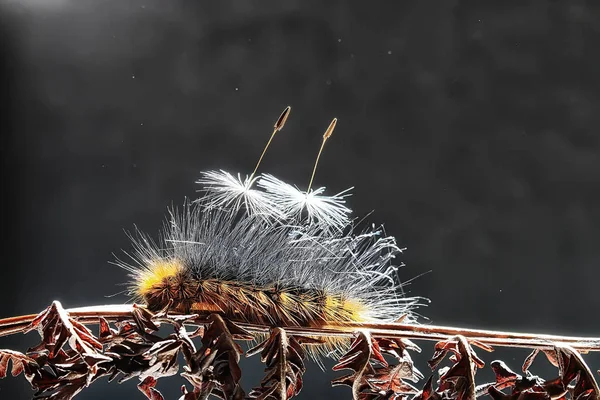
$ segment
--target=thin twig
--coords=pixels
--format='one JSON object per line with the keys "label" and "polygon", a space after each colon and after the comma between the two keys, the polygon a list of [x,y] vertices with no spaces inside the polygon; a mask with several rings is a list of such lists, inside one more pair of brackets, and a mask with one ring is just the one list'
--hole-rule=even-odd
{"label": "thin twig", "polygon": [[[373,337],[384,338],[400,338],[436,341],[448,339],[453,336],[460,335],[488,345],[497,346],[533,348],[544,350],[552,349],[557,343],[567,344],[580,352],[600,351],[600,338],[518,333],[427,325],[405,324],[396,323],[384,324],[369,323],[371,324],[348,324],[341,326],[311,327],[302,327],[292,326],[284,327],[289,334],[305,336],[350,337],[358,330],[368,330]],[[136,305],[106,305],[67,309],[69,315],[84,324],[95,324],[99,322],[101,316],[109,321],[117,321],[131,318],[134,307],[143,307]],[[18,333],[25,332],[36,316],[32,314],[23,316],[0,319],[0,337]],[[241,327],[253,333],[268,333],[271,327],[262,325],[247,323],[236,323]],[[205,316],[199,316],[186,323],[201,325],[208,323]]]}

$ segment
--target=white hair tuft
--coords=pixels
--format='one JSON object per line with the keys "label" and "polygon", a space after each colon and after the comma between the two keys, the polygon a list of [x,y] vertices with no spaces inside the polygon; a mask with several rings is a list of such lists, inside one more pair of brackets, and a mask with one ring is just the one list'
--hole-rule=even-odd
{"label": "white hair tuft", "polygon": [[323,195],[325,188],[323,187],[313,190],[307,193],[300,190],[296,187],[276,178],[269,174],[263,174],[258,182],[258,186],[264,189],[269,197],[277,206],[282,214],[288,219],[296,221],[300,221],[305,217],[308,224],[317,224],[323,228],[327,228],[342,229],[350,223],[350,215],[352,210],[345,206],[345,198],[349,196],[351,188],[332,196]]}

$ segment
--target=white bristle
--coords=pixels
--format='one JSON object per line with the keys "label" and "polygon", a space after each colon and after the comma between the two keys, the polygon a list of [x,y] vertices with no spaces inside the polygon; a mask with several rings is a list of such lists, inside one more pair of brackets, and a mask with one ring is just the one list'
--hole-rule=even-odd
{"label": "white bristle", "polygon": [[202,198],[202,202],[206,208],[213,208],[229,210],[235,213],[244,207],[247,213],[251,215],[261,215],[272,218],[282,218],[278,208],[262,191],[253,188],[254,183],[258,180],[258,176],[242,179],[240,173],[236,177],[224,170],[203,172],[201,178],[196,182],[204,187],[205,193]]}
{"label": "white bristle", "polygon": [[352,210],[345,206],[345,198],[349,196],[351,188],[332,196],[327,196],[323,195],[325,188],[321,187],[308,193],[301,190],[268,174],[264,174],[258,181],[258,186],[264,189],[269,198],[278,206],[280,213],[284,215],[287,219],[301,221],[304,213],[309,224],[319,224],[321,227],[339,229],[348,225],[350,221],[350,215]]}

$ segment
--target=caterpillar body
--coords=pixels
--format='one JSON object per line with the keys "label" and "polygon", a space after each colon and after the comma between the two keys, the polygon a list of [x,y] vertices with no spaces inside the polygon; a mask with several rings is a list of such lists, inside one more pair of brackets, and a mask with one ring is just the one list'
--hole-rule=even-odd
{"label": "caterpillar body", "polygon": [[[395,258],[401,251],[394,237],[386,235],[382,227],[371,226],[359,232],[351,217],[351,210],[345,203],[348,191],[331,196],[324,196],[324,188],[304,192],[268,174],[253,174],[244,179],[221,170],[205,172],[199,181],[203,194],[198,200],[186,202],[180,210],[172,209],[158,242],[139,232],[133,236],[134,250],[131,256],[134,262],[117,262],[131,272],[130,292],[155,312],[166,308],[187,313],[220,313],[232,321],[245,322],[275,327],[297,326],[314,327],[362,322],[392,322],[402,318],[406,321],[415,321],[413,310],[419,304],[420,298],[404,296],[397,272],[402,263],[395,263]],[[324,338],[323,344],[309,348],[311,355],[316,356],[347,348],[347,341]],[[289,107],[275,126],[274,134],[283,127]],[[335,126],[335,119],[324,136],[323,145]]]}

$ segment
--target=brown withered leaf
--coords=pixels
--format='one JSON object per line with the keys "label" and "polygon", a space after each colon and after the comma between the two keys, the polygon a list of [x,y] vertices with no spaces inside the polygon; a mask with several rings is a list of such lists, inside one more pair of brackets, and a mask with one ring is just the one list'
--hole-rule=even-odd
{"label": "brown withered leaf", "polygon": [[[547,381],[544,386],[548,393],[554,392],[565,393],[570,392],[572,399],[579,400],[596,400],[600,399],[600,390],[592,372],[586,364],[581,356],[576,350],[569,346],[560,344],[556,344],[553,351],[548,350],[544,352],[550,362],[559,368],[559,377],[551,381]],[[574,387],[568,386],[575,381]]]}
{"label": "brown withered leaf", "polygon": [[442,400],[442,395],[433,389],[433,375],[429,377],[429,378],[421,391],[414,396],[412,400]]}
{"label": "brown withered leaf", "polygon": [[417,352],[421,352],[421,349],[415,344],[409,340],[396,338],[391,339],[379,338],[376,341],[382,354],[390,354],[397,360],[399,368],[393,367],[397,369],[402,379],[407,379],[416,382],[424,378],[421,372],[414,367],[414,364],[410,355],[409,350]]}
{"label": "brown withered leaf", "polygon": [[158,336],[149,334],[136,325],[132,332],[131,325],[124,325],[122,329],[126,338],[117,335],[113,336],[112,343],[107,344],[106,354],[112,357],[114,366],[109,380],[113,379],[119,374],[123,375],[120,382],[139,376],[142,380],[148,377],[157,378],[175,375],[179,371],[178,357],[179,353],[190,354],[194,352],[195,348],[184,329],[179,329],[174,333],[163,339]]}
{"label": "brown withered leaf", "polygon": [[39,331],[44,343],[49,351],[49,358],[54,358],[62,348],[67,341],[72,349],[81,351],[79,353],[92,355],[103,348],[102,344],[98,341],[89,329],[69,316],[62,306],[60,302],[54,301],[51,306],[37,316],[32,322],[27,332],[35,329]]}
{"label": "brown withered leaf", "polygon": [[[28,330],[38,330],[42,338],[42,343],[29,351],[27,355],[36,361],[39,368],[28,378],[32,386],[36,390],[35,399],[70,399],[98,378],[107,372],[112,359],[102,354],[103,346],[85,326],[70,317],[59,302],[55,301],[51,306],[37,316],[32,322]],[[64,347],[68,342],[69,348]]]}
{"label": "brown withered leaf", "polygon": [[513,388],[513,393],[520,393],[529,390],[535,390],[540,391],[543,380],[527,371],[525,376],[522,376],[514,372],[503,362],[499,360],[494,360],[490,365],[495,374],[496,379],[495,388],[501,390],[505,388]]}
{"label": "brown withered leaf", "polygon": [[418,393],[418,389],[412,385],[404,381],[404,379],[410,379],[413,374],[407,373],[406,368],[404,365],[399,364],[397,365],[385,367],[375,366],[375,373],[366,379],[374,392],[375,390],[378,394],[376,398],[396,399],[405,398],[409,395]]}
{"label": "brown withered leaf", "polygon": [[547,393],[543,392],[529,391],[518,393],[514,393],[509,395],[505,394],[493,386],[489,388],[488,393],[493,400],[551,400]]}
{"label": "brown withered leaf", "polygon": [[[487,391],[494,400],[519,400],[524,399],[528,400],[547,399],[564,399],[568,397],[574,400],[600,400],[600,391],[591,371],[578,352],[568,345],[555,344],[553,350],[534,350],[526,359],[523,366],[526,376],[521,376],[509,370],[502,362],[494,361],[491,366],[496,374],[496,384]],[[544,353],[551,364],[557,367],[559,371],[559,376],[546,381],[530,373],[529,369],[536,357],[540,352]],[[507,394],[500,391],[505,388],[510,388],[511,392]]]}
{"label": "brown withered leaf", "polygon": [[145,308],[141,308],[135,304],[133,306],[133,312],[132,314],[134,321],[139,328],[139,329],[143,331],[148,330],[152,332],[159,330],[159,327],[155,324],[153,320],[154,316],[150,311]]}
{"label": "brown withered leaf", "polygon": [[148,400],[164,400],[164,397],[160,393],[155,387],[157,382],[157,380],[150,376],[147,376],[142,382],[137,385],[138,389],[146,396]]}
{"label": "brown withered leaf", "polygon": [[532,364],[535,359],[539,353],[539,349],[534,349],[526,358],[522,366],[522,372],[526,373],[528,371]]}
{"label": "brown withered leaf", "polygon": [[[336,370],[349,369],[354,372],[331,381],[333,385],[346,385],[352,388],[353,398],[363,400],[403,399],[412,394],[416,394],[418,390],[404,380],[408,379],[416,382],[423,377],[421,373],[415,369],[411,358],[407,350],[421,351],[418,347],[408,340],[402,339],[372,338],[367,331],[359,331],[349,350],[332,369]],[[396,358],[398,364],[390,365],[384,358],[383,354],[388,354]]]}
{"label": "brown withered leaf", "polygon": [[[544,382],[541,378],[533,375],[527,371],[525,377],[514,372],[502,361],[496,360],[489,363],[495,375],[496,381],[497,382],[479,386],[477,389],[478,394],[487,392],[490,396],[496,400],[507,399],[524,399],[528,398],[535,399],[546,396],[548,396],[542,386]],[[506,394],[500,391],[504,389],[511,389],[511,394]],[[525,363],[529,363],[526,359]]]}
{"label": "brown withered leaf", "polygon": [[[0,377],[24,375],[35,391],[34,399],[70,400],[100,377],[108,377],[109,381],[119,377],[121,381],[136,377],[140,379],[139,390],[150,400],[165,400],[156,388],[157,380],[179,372],[179,353],[183,354],[185,365],[183,375],[194,387],[189,391],[183,387],[180,400],[204,400],[211,396],[239,400],[246,396],[240,386],[241,371],[238,364],[242,350],[235,341],[252,339],[248,332],[218,315],[209,316],[153,314],[142,307],[135,307],[129,319],[120,318],[114,324],[99,316],[97,336],[66,312],[57,301],[34,319],[27,330],[38,330],[43,340],[24,354],[9,350],[0,350]],[[452,364],[439,370],[440,378],[436,389],[431,376],[420,391],[407,381],[416,382],[423,377],[415,367],[409,353],[421,350],[409,340],[393,338],[374,338],[365,330],[357,333],[349,350],[339,361],[334,370],[348,369],[353,372],[333,381],[333,385],[349,385],[356,400],[471,400],[488,393],[493,400],[600,400],[600,391],[594,376],[579,353],[572,347],[560,344],[530,353],[523,365],[523,375],[517,374],[501,361],[492,361],[491,367],[495,374],[495,382],[475,386],[475,371],[484,365],[472,349],[476,346],[488,351],[493,349],[474,340],[458,336],[438,342],[429,364],[432,369],[438,368],[443,359],[448,358]],[[282,329],[273,328],[269,337],[248,354],[260,352],[266,367],[266,376],[250,394],[249,398],[270,399],[291,398],[299,393],[303,384],[304,362],[304,345],[322,344],[322,340],[298,334],[290,335]],[[559,371],[557,378],[544,380],[530,373],[530,367],[541,352]],[[159,334],[158,328],[163,322],[173,327],[172,333],[166,336]],[[184,325],[190,323],[200,327],[189,334]],[[202,347],[197,350],[193,337],[201,337]]]}
{"label": "brown withered leaf", "polygon": [[19,352],[4,349],[0,349],[0,379],[7,376],[9,362],[12,362],[11,375],[14,377],[25,371],[26,376],[30,374],[33,371],[38,369],[39,367],[36,361],[32,358]]}
{"label": "brown withered leaf", "polygon": [[37,392],[34,396],[35,400],[47,399],[50,400],[71,400],[87,386],[86,383],[87,380],[85,376],[76,376],[74,377],[68,376],[62,378],[60,381],[53,385],[45,385],[42,390]]}
{"label": "brown withered leaf", "polygon": [[261,361],[266,364],[265,375],[259,387],[255,388],[250,392],[249,397],[262,400],[267,400],[290,399],[298,394],[302,388],[303,381],[302,376],[306,369],[303,361],[305,354],[300,343],[292,336],[288,336],[283,328],[273,328],[269,337],[257,346],[247,352],[247,355],[251,355],[261,352]]}
{"label": "brown withered leaf", "polygon": [[171,321],[176,331],[164,339],[153,333],[159,327],[154,323],[152,314],[142,308],[135,308],[131,321],[124,321],[116,324],[117,329],[113,329],[105,319],[99,318],[99,333],[97,338],[83,325],[69,316],[59,303],[55,302],[35,318],[28,330],[38,330],[42,338],[42,342],[24,354],[9,351],[0,352],[0,377],[5,377],[10,360],[13,374],[24,372],[35,392],[34,399],[67,400],[73,398],[86,387],[102,376],[109,376],[109,381],[122,374],[121,381],[138,376],[143,380],[139,387],[150,399],[162,399],[154,387],[157,378],[176,374],[179,368],[177,358],[180,351],[189,357],[195,352],[195,347],[179,320]]}
{"label": "brown withered leaf", "polygon": [[114,337],[118,334],[117,330],[111,328],[108,322],[105,318],[101,317],[99,319],[99,332],[98,337],[100,342],[103,342],[103,340],[107,340]]}
{"label": "brown withered leaf", "polygon": [[251,337],[247,332],[216,314],[209,317],[210,323],[202,338],[202,347],[196,352],[190,355],[182,374],[195,388],[195,392],[198,392],[198,398],[205,399],[211,394],[215,395],[224,399],[243,399],[245,394],[240,385],[241,370],[238,364],[240,356],[243,352],[240,346],[234,341],[235,337],[247,338]]}
{"label": "brown withered leaf", "polygon": [[417,382],[425,377],[416,369],[408,351],[409,350],[420,352],[420,348],[410,341],[406,339],[391,339],[381,338],[375,339],[382,354],[388,354],[394,357],[397,361],[397,365],[374,365],[375,372],[373,377],[368,378],[369,384],[379,392],[393,394],[392,398],[401,398],[418,392],[418,389],[406,382],[405,380]]}
{"label": "brown withered leaf", "polygon": [[192,392],[189,392],[185,386],[186,385],[182,385],[181,389],[182,393],[182,396],[178,399],[181,400],[199,400],[200,398],[200,391],[195,386]]}
{"label": "brown withered leaf", "polygon": [[346,369],[350,369],[354,372],[331,381],[333,386],[342,385],[350,386],[352,389],[352,395],[355,400],[362,399],[367,399],[370,394],[371,390],[365,375],[373,375],[375,371],[369,360],[375,359],[384,365],[388,365],[379,350],[377,343],[373,341],[370,335],[367,331],[359,331],[346,354],[341,357],[338,362],[332,369],[335,371]]}
{"label": "brown withered leaf", "polygon": [[[477,368],[483,368],[484,362],[477,356],[468,340],[462,336],[458,335],[446,340],[436,343],[435,347],[435,351],[432,359],[428,362],[432,370],[436,368],[443,359],[450,353],[449,358],[453,365],[440,370],[440,383],[438,391],[453,399],[462,400],[475,400],[476,396],[476,391],[475,376]],[[492,351],[492,347],[473,341],[473,344],[487,351]]]}
{"label": "brown withered leaf", "polygon": [[503,361],[499,360],[495,360],[490,363],[490,366],[495,374],[497,384],[505,386],[514,386],[515,382],[522,378],[520,375],[512,371]]}

